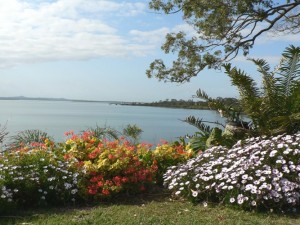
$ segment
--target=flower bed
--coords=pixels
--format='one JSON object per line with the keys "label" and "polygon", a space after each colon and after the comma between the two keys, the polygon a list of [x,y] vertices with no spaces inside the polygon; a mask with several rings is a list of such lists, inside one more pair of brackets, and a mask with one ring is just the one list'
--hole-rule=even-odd
{"label": "flower bed", "polygon": [[182,165],[170,167],[164,176],[165,185],[176,195],[185,197],[194,202],[219,202],[224,204],[237,205],[243,208],[258,208],[282,210],[295,210],[299,206],[300,188],[300,133],[293,135],[282,135],[269,138],[252,138],[244,141],[240,141],[230,149],[221,146],[208,149],[202,154],[189,160]]}
{"label": "flower bed", "polygon": [[7,207],[20,206],[53,205],[62,205],[62,204],[75,202],[78,196],[78,179],[80,171],[76,170],[70,166],[71,164],[63,159],[62,155],[44,146],[32,148],[24,148],[0,154],[0,209],[3,209]]}
{"label": "flower bed", "polygon": [[156,164],[151,160],[143,160],[144,156],[148,154],[150,150],[144,145],[135,146],[130,144],[128,141],[121,141],[117,140],[113,141],[105,141],[94,137],[92,133],[86,132],[79,136],[73,135],[66,143],[64,147],[66,151],[65,157],[66,159],[75,161],[74,166],[83,170],[85,174],[80,183],[81,187],[81,190],[86,190],[86,194],[95,198],[109,197],[123,191],[132,192],[137,192],[144,191],[146,187],[154,183],[157,170]]}
{"label": "flower bed", "polygon": [[76,135],[72,132],[67,132],[68,138],[65,143],[54,143],[46,139],[44,143],[31,143],[18,149],[11,149],[0,154],[0,211],[6,208],[25,206],[56,205],[71,204],[82,201],[92,201],[100,199],[109,198],[124,193],[128,194],[135,193],[144,192],[148,190],[154,185],[162,181],[162,174],[166,172],[167,166],[175,165],[179,162],[184,162],[193,156],[192,151],[180,145],[177,146],[165,143],[157,146],[153,151],[151,145],[145,144],[134,145],[124,139],[112,141],[104,140],[95,137],[92,132],[84,132],[80,135]]}

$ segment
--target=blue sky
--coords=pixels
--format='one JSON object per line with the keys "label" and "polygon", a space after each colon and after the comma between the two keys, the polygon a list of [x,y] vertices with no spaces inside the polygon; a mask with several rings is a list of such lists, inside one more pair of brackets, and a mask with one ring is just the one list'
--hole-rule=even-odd
{"label": "blue sky", "polygon": [[[190,83],[181,84],[159,82],[155,79],[148,79],[144,73],[153,59],[160,58],[170,60],[174,56],[166,55],[160,49],[166,33],[181,30],[192,32],[191,28],[183,22],[179,14],[167,16],[151,12],[148,8],[148,1],[134,0],[128,1],[102,0],[0,0],[0,96],[54,97],[60,97],[73,99],[129,101],[156,101],[166,99],[190,99],[199,87],[214,97],[239,97],[236,89],[230,85],[229,79],[221,71],[204,71],[196,78],[192,79]],[[267,59],[272,65],[277,63],[284,48],[290,44],[299,45],[300,35],[293,35],[277,36],[273,34],[266,34],[259,38],[254,48],[251,52],[250,57]],[[255,69],[243,56],[238,56],[232,63],[249,72],[259,81],[259,77],[255,73]]]}

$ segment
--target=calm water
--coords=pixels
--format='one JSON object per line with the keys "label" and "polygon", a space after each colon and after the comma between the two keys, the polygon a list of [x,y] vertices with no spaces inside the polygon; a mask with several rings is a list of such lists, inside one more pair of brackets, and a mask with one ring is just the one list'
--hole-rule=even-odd
{"label": "calm water", "polygon": [[16,132],[28,129],[39,129],[44,131],[53,137],[56,141],[60,141],[64,140],[64,132],[71,130],[78,132],[97,125],[101,127],[109,127],[114,128],[120,131],[129,124],[135,124],[143,130],[141,141],[153,143],[158,143],[161,139],[170,140],[175,140],[177,137],[195,133],[196,129],[189,125],[179,120],[191,115],[210,121],[223,121],[217,113],[205,110],[172,109],[166,108],[131,106],[111,105],[107,103],[71,102],[47,101],[20,101],[0,100],[0,121],[1,125],[6,124],[9,135],[17,134]]}

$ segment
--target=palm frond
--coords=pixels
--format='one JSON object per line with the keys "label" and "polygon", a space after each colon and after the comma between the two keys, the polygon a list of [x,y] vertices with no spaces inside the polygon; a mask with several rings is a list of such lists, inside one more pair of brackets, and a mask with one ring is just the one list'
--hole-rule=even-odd
{"label": "palm frond", "polygon": [[18,132],[18,133],[10,138],[10,140],[9,147],[10,145],[12,149],[15,148],[20,148],[20,147],[29,145],[33,143],[42,143],[46,140],[44,139],[48,139],[52,140],[52,137],[49,136],[48,133],[45,132],[37,129],[34,129],[30,130],[26,130]]}
{"label": "palm frond", "polygon": [[[206,123],[212,123],[212,122],[204,121],[201,119],[197,118],[193,116],[189,116],[184,120],[183,121],[195,127],[202,133],[199,133],[203,136],[209,136],[210,132],[211,134],[212,129],[211,127],[205,124]],[[217,122],[213,122],[214,123],[219,125],[223,125]]]}
{"label": "palm frond", "polygon": [[[112,128],[108,127],[101,127],[97,125],[94,127],[92,127],[87,130],[91,132],[92,132],[94,136],[101,140],[105,139],[112,140],[118,140],[120,134],[121,133],[116,130]],[[82,132],[84,132],[83,130]]]}
{"label": "palm frond", "polygon": [[282,100],[279,95],[277,90],[276,85],[277,80],[274,75],[275,74],[274,72],[270,72],[270,67],[268,63],[265,60],[261,59],[250,59],[257,67],[258,72],[260,72],[262,76],[262,88],[263,92],[261,98],[261,107],[260,107],[262,114],[277,115],[280,108],[281,103],[282,105]]}
{"label": "palm frond", "polygon": [[242,99],[249,98],[255,99],[260,97],[260,93],[256,83],[252,78],[243,71],[240,70],[235,67],[231,68],[231,64],[224,64],[225,72],[231,79],[231,81],[232,85],[236,86],[238,89]]}
{"label": "palm frond", "polygon": [[257,69],[258,71],[259,72],[263,74],[269,74],[270,72],[270,67],[268,63],[263,59],[248,59],[251,61],[259,68]]}
{"label": "palm frond", "polygon": [[256,82],[248,75],[244,72],[240,70],[235,67],[231,69],[231,64],[224,64],[225,72],[231,79],[231,83],[238,88],[240,94],[241,102],[243,110],[252,120],[254,124],[257,123],[261,123],[256,121],[257,118],[259,118],[260,114],[261,97],[261,93],[258,88]]}
{"label": "palm frond", "polygon": [[279,75],[279,80],[278,87],[281,91],[283,96],[286,98],[290,97],[292,94],[296,84],[295,84],[298,79],[299,81],[300,75],[300,47],[297,47],[291,46],[286,49],[282,55],[282,59],[279,66],[277,74]]}
{"label": "palm frond", "polygon": [[207,93],[200,89],[199,88],[196,92],[196,96],[194,97],[196,97],[203,100],[207,101],[211,101],[212,100],[208,95]]}

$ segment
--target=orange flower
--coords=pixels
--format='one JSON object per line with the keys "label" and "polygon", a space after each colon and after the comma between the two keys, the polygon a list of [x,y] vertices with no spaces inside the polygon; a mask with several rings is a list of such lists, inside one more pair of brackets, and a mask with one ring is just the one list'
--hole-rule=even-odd
{"label": "orange flower", "polygon": [[66,154],[63,156],[65,160],[69,160],[72,156],[71,154]]}
{"label": "orange flower", "polygon": [[115,157],[111,154],[109,154],[108,157],[109,160],[113,160]]}

